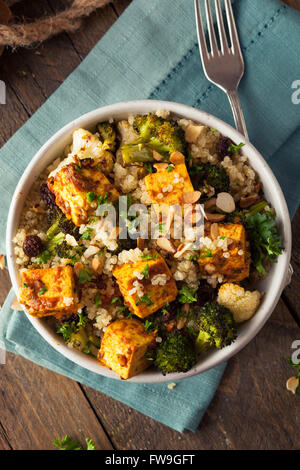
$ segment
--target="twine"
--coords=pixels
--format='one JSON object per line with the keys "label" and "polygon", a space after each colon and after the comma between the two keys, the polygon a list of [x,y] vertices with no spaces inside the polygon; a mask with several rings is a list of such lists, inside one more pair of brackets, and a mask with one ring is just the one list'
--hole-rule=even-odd
{"label": "twine", "polygon": [[[103,7],[112,1],[110,0],[74,0],[70,7],[63,11],[51,16],[38,19],[33,22],[21,24],[0,25],[0,46],[10,46],[14,48],[19,46],[23,47],[42,42],[54,35],[64,32],[73,32],[80,27],[82,19],[90,14],[97,9]],[[10,6],[21,0],[6,0],[6,4]]]}

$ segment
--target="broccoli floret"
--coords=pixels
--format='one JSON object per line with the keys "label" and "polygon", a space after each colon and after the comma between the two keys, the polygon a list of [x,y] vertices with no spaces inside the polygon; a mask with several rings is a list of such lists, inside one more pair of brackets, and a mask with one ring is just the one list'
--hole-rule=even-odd
{"label": "broccoli floret", "polygon": [[117,140],[117,135],[116,131],[115,126],[107,121],[100,123],[97,125],[97,129],[104,148],[113,152],[115,152],[116,148]]}
{"label": "broccoli floret", "polygon": [[71,258],[71,254],[70,253],[72,249],[72,248],[70,245],[69,246],[65,240],[63,242],[57,245],[56,244],[55,251],[56,255],[60,257],[61,258]]}
{"label": "broccoli floret", "polygon": [[153,157],[153,151],[147,144],[141,143],[136,143],[134,144],[127,144],[122,146],[121,149],[124,162],[128,164],[138,162],[142,163],[149,162],[153,162],[155,161]]}
{"label": "broccoli floret", "polygon": [[180,126],[174,121],[161,118],[153,114],[143,116],[137,115],[132,125],[139,135],[138,141],[125,145],[121,147],[123,158],[126,163],[139,162],[151,162],[155,161],[152,150],[154,150],[163,156],[167,161],[172,153],[176,151],[185,152],[186,148],[186,144],[184,136],[184,132]]}
{"label": "broccoli floret", "polygon": [[154,363],[164,376],[168,373],[181,372],[186,372],[191,369],[197,360],[194,346],[190,339],[177,331],[176,331],[169,334],[156,350],[156,357]]}
{"label": "broccoli floret", "polygon": [[54,236],[49,240],[46,243],[46,249],[49,253],[53,254],[56,250],[58,246],[59,245],[64,242],[65,238],[65,234],[62,232],[60,232]]}
{"label": "broccoli floret", "polygon": [[206,302],[199,310],[197,318],[197,324],[199,328],[199,332],[196,341],[196,348],[198,353],[212,346],[218,348],[222,348],[231,344],[236,339],[237,333],[237,328],[232,314],[229,309],[220,305],[216,302]]}
{"label": "broccoli floret", "polygon": [[76,240],[80,239],[79,227],[75,226],[72,220],[67,219],[63,212],[60,209],[56,208],[52,211],[48,211],[48,221],[51,225],[47,232],[47,239],[50,240],[59,232],[72,235]]}
{"label": "broccoli floret", "polygon": [[216,193],[224,192],[228,192],[230,184],[229,178],[224,168],[218,166],[207,163],[202,165],[196,165],[190,169],[190,174],[192,183],[194,187],[200,189],[206,185],[212,186],[215,190]]}

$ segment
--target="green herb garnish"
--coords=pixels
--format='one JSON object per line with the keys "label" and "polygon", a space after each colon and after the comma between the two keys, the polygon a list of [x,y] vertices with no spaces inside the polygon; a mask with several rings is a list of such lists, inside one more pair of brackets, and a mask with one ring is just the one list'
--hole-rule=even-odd
{"label": "green herb garnish", "polygon": [[87,240],[91,240],[91,233],[95,230],[93,229],[89,227],[88,227],[86,231],[81,235],[81,239]]}
{"label": "green herb garnish", "polygon": [[192,303],[197,301],[197,289],[195,288],[188,288],[185,284],[179,291],[179,293],[177,299],[179,302],[184,304],[187,303]]}
{"label": "green herb garnish", "polygon": [[237,145],[233,144],[231,144],[228,148],[228,152],[230,152],[234,154],[238,152],[240,148],[244,146],[245,144],[241,142],[241,143]]}
{"label": "green herb garnish", "polygon": [[44,294],[47,290],[46,286],[43,286],[38,293],[39,296]]}
{"label": "green herb garnish", "polygon": [[138,305],[142,302],[146,304],[148,306],[154,305],[153,304],[153,303],[150,298],[150,295],[148,294],[144,294],[143,296],[139,298],[136,302],[136,305]]}
{"label": "green herb garnish", "polygon": [[86,282],[90,282],[92,280],[93,274],[91,271],[86,268],[85,268],[81,270],[78,277],[78,284],[81,284]]}
{"label": "green herb garnish", "polygon": [[94,301],[96,305],[96,308],[100,308],[99,307],[102,303],[101,294],[100,296],[99,292],[97,292],[94,297]]}
{"label": "green herb garnish", "polygon": [[97,200],[97,194],[94,192],[89,192],[86,194],[86,198],[88,202],[88,203],[92,203],[96,198]]}
{"label": "green herb garnish", "polygon": [[149,279],[149,264],[147,263],[144,268],[142,272],[141,270],[141,274],[143,274],[145,278],[145,279]]}

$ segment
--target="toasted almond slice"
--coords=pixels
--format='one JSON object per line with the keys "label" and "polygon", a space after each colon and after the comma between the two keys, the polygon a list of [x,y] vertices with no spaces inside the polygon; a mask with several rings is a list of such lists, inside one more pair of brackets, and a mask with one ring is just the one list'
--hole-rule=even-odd
{"label": "toasted almond slice", "polygon": [[170,157],[170,162],[176,164],[180,164],[185,162],[185,158],[183,154],[181,152],[175,151],[177,152],[173,152]]}
{"label": "toasted almond slice", "polygon": [[257,194],[253,194],[246,197],[241,197],[239,203],[240,207],[242,208],[246,208],[250,207],[261,200],[260,196]]}
{"label": "toasted almond slice", "polygon": [[188,143],[195,143],[201,133],[205,127],[206,126],[202,126],[193,124],[189,124],[185,130],[185,138]]}
{"label": "toasted almond slice", "polygon": [[158,171],[161,171],[168,168],[168,164],[166,163],[157,163],[152,166]]}
{"label": "toasted almond slice", "polygon": [[182,200],[183,203],[186,204],[194,204],[199,200],[201,196],[201,192],[199,191],[195,191],[191,192],[183,193]]}
{"label": "toasted almond slice", "polygon": [[219,231],[218,224],[216,223],[212,223],[211,227],[210,228],[210,234],[212,239],[215,240],[217,239],[219,235]]}
{"label": "toasted almond slice", "polygon": [[98,272],[100,268],[102,263],[101,262],[100,258],[96,256],[92,259],[92,268],[95,274],[96,273]]}
{"label": "toasted almond slice", "polygon": [[182,309],[185,313],[189,313],[190,309],[190,304],[187,303],[183,305]]}
{"label": "toasted almond slice", "polygon": [[18,301],[17,297],[15,297],[12,302],[11,304],[11,308],[14,310],[21,311],[23,310],[19,302]]}
{"label": "toasted almond slice", "polygon": [[164,156],[157,152],[158,151],[153,150],[153,157],[156,161],[160,161],[164,159]]}
{"label": "toasted almond slice", "polygon": [[216,266],[212,263],[207,263],[204,267],[205,271],[209,274],[212,274],[216,272]]}
{"label": "toasted almond slice", "polygon": [[0,269],[3,270],[5,269],[5,256],[2,254],[0,254]]}
{"label": "toasted almond slice", "polygon": [[138,237],[137,240],[137,248],[141,249],[142,250],[144,249],[145,245],[145,239],[144,239],[140,237]]}
{"label": "toasted almond slice", "polygon": [[220,222],[224,220],[226,216],[224,215],[226,214],[210,213],[206,212],[206,219],[211,222]]}
{"label": "toasted almond slice", "polygon": [[162,249],[169,253],[173,254],[176,253],[176,249],[174,244],[170,239],[166,238],[159,238],[155,240],[155,242],[158,248]]}
{"label": "toasted almond slice", "polygon": [[76,262],[74,265],[74,272],[78,278],[80,272],[83,268],[83,264],[80,262]]}
{"label": "toasted almond slice", "polygon": [[185,317],[180,317],[176,323],[176,326],[178,330],[181,330],[185,325],[187,321],[187,318]]}
{"label": "toasted almond slice", "polygon": [[287,380],[286,385],[287,390],[291,391],[294,395],[295,394],[297,389],[299,385],[299,378],[292,376]]}
{"label": "toasted almond slice", "polygon": [[232,213],[235,209],[235,202],[231,194],[227,192],[222,192],[217,195],[216,204],[217,207],[224,212],[228,213]]}
{"label": "toasted almond slice", "polygon": [[188,243],[188,244],[181,246],[183,244],[179,245],[179,246],[175,254],[174,253],[174,258],[180,258],[186,251],[190,250],[193,245],[193,243]]}
{"label": "toasted almond slice", "polygon": [[204,209],[207,210],[211,209],[216,207],[216,198],[212,198],[210,199],[204,203]]}

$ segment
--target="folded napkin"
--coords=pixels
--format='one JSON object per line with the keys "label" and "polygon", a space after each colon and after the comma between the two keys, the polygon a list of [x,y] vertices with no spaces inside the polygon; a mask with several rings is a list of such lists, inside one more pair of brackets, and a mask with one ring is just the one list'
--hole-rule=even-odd
{"label": "folded napkin", "polygon": [[[201,65],[196,36],[193,2],[184,0],[134,0],[121,17],[92,50],[86,58],[47,101],[6,144],[0,151],[0,179],[2,192],[0,212],[0,252],[4,252],[5,228],[8,208],[16,183],[30,160],[43,143],[57,130],[76,117],[97,107],[124,100],[152,98],[181,102],[208,111],[233,125],[231,111],[225,94],[205,79]],[[300,40],[299,14],[286,6],[278,0],[239,0],[234,6],[246,67],[245,76],[240,86],[240,94],[251,141],[262,153],[273,169],[284,191],[292,216],[299,202],[300,190],[298,182],[300,163],[298,156],[300,132],[300,108],[291,102],[291,83],[298,78],[298,48]],[[85,370],[62,356],[44,341],[21,312],[14,312],[9,308],[15,293],[11,292],[2,309],[0,317],[0,346],[43,366],[72,378],[111,396],[149,416],[181,432],[186,429],[195,430],[214,394],[226,365],[222,364],[214,369],[195,377],[179,381],[173,390],[168,389],[167,384],[133,384],[105,378]]]}

